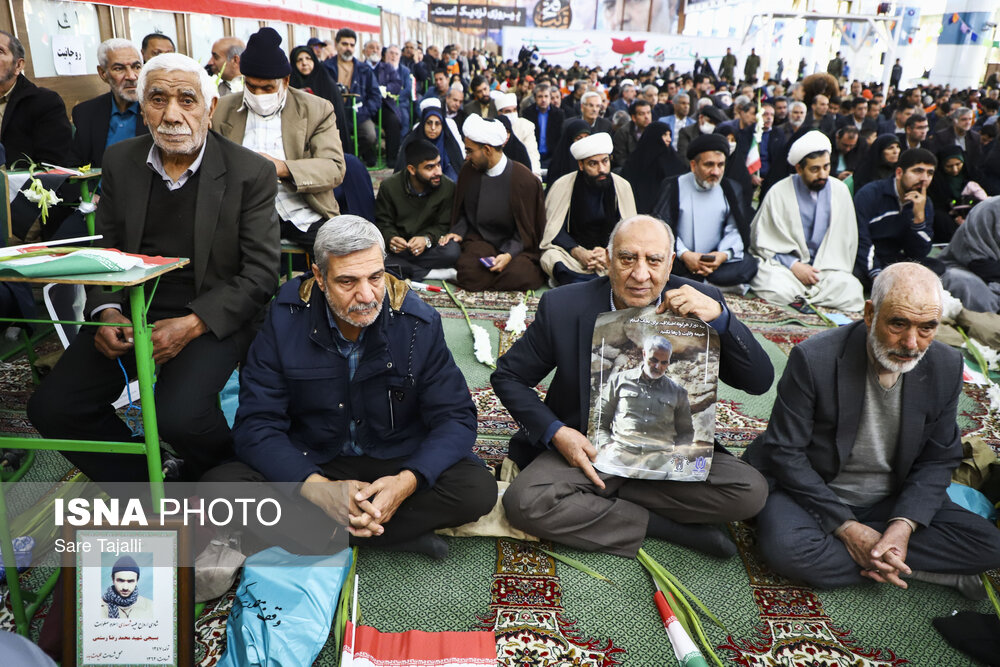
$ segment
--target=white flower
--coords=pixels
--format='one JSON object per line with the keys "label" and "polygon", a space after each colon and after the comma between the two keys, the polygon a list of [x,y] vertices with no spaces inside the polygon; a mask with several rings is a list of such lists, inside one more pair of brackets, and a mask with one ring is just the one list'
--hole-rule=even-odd
{"label": "white flower", "polygon": [[990,402],[989,411],[995,413],[1000,412],[1000,385],[991,382],[987,390],[987,395]]}
{"label": "white flower", "polygon": [[493,367],[495,364],[492,353],[492,348],[488,332],[481,325],[470,324],[470,328],[473,334],[474,342],[474,351],[476,359],[485,365]]}
{"label": "white flower", "polygon": [[987,364],[988,369],[1000,370],[1000,352],[982,343],[969,339],[968,344],[965,346],[974,353],[977,350]]}
{"label": "white flower", "polygon": [[511,307],[509,316],[505,326],[505,330],[517,334],[523,334],[526,328],[525,322],[527,317],[527,306],[523,297],[519,304]]}

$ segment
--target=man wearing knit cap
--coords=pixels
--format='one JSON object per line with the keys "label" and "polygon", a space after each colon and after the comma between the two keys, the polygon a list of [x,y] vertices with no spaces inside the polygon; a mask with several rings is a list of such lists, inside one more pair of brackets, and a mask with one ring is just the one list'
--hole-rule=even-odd
{"label": "man wearing knit cap", "polygon": [[666,222],[674,232],[676,259],[671,272],[679,276],[720,286],[733,286],[749,283],[757,271],[757,260],[748,252],[750,232],[750,215],[743,203],[741,188],[737,182],[724,176],[729,147],[726,138],[720,134],[704,134],[695,138],[688,147],[686,155],[691,172],[664,180],[660,197],[651,214]]}
{"label": "man wearing knit cap", "polygon": [[111,572],[111,585],[102,593],[100,618],[113,619],[149,619],[153,617],[153,607],[151,599],[139,595],[139,585],[140,569],[136,561],[130,556],[121,556],[115,563]]}
{"label": "man wearing knit cap", "polygon": [[502,152],[507,138],[506,128],[498,121],[485,119],[472,113],[463,124],[464,143],[467,151],[466,162],[458,177],[450,232],[438,240],[442,246],[453,240],[461,244],[462,252],[456,264],[458,285],[470,291],[495,290],[521,291],[539,288],[544,282],[544,275],[539,265],[539,242],[545,218],[544,200],[540,181],[527,168],[508,159]]}
{"label": "man wearing knit cap", "polygon": [[290,63],[280,46],[282,37],[272,28],[266,26],[251,36],[241,58],[244,86],[243,95],[231,95],[220,100],[214,123],[220,134],[268,159],[274,165],[278,178],[278,192],[275,207],[283,238],[294,242],[311,253],[316,231],[323,222],[339,214],[339,207],[332,190],[344,180],[345,162],[333,105],[323,98],[289,87]]}
{"label": "man wearing knit cap", "polygon": [[830,177],[830,155],[832,146],[828,137],[820,131],[809,131],[791,145],[787,160],[797,170],[769,190],[751,225],[751,251],[759,260],[758,273],[751,283],[752,290],[762,298],[776,304],[787,305],[803,300],[814,306],[822,306],[849,311],[860,311],[864,304],[862,285],[852,274],[857,259],[858,231],[854,208],[849,189],[837,179]]}
{"label": "man wearing knit cap", "polygon": [[506,116],[512,125],[512,132],[525,147],[527,151],[531,165],[531,171],[541,179],[541,160],[535,132],[535,127],[532,122],[518,116],[518,107],[517,98],[514,93],[501,93],[492,97],[499,113]]}
{"label": "man wearing knit cap", "polygon": [[605,275],[608,265],[606,248],[611,230],[620,220],[637,215],[631,185],[623,178],[611,172],[610,156],[613,146],[610,135],[602,132],[589,136],[574,143],[569,150],[578,163],[578,171],[564,175],[554,182],[548,192],[545,201],[546,223],[540,248],[543,252],[541,259],[542,268],[552,279],[551,283],[566,284],[585,281]]}

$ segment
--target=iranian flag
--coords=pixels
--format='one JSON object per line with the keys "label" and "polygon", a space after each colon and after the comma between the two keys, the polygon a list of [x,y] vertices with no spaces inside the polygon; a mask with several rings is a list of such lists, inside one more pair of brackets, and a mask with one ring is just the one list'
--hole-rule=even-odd
{"label": "iranian flag", "polygon": [[748,152],[746,159],[746,166],[750,174],[755,174],[761,169],[762,163],[760,155],[758,142],[756,134],[755,134],[752,141],[752,144]]}

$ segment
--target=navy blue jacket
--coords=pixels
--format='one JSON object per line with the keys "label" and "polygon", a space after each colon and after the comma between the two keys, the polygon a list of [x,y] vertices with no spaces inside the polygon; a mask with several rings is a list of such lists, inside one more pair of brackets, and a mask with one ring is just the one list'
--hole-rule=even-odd
{"label": "navy blue jacket", "polygon": [[[349,94],[357,97],[345,96],[345,106],[348,110],[358,102],[362,105],[357,109],[357,120],[359,124],[367,120],[377,121],[378,112],[382,103],[382,97],[373,67],[354,57],[354,66]],[[338,81],[338,55],[326,60],[324,64],[330,71],[334,81]],[[348,111],[348,121],[350,122],[350,112]]]}
{"label": "navy blue jacket", "polygon": [[464,379],[445,342],[439,314],[410,290],[398,300],[405,286],[389,277],[381,315],[364,333],[362,358],[351,381],[346,359],[337,351],[324,294],[314,285],[307,302],[299,296],[305,276],[285,283],[272,304],[266,322],[253,343],[241,375],[240,401],[233,432],[236,456],[273,482],[301,482],[313,473],[321,473],[321,466],[341,455],[352,418],[356,423],[357,439],[365,455],[379,459],[406,458],[399,468],[414,471],[422,485],[433,486],[440,474],[463,458],[471,458],[477,429],[476,411]]}
{"label": "navy blue jacket", "polygon": [[869,183],[860,189],[854,196],[859,235],[858,251],[854,274],[861,280],[871,280],[888,265],[900,261],[919,261],[928,255],[932,247],[934,212],[933,201],[928,197],[925,204],[925,219],[922,225],[913,225],[913,207],[909,205],[901,209],[894,176]]}

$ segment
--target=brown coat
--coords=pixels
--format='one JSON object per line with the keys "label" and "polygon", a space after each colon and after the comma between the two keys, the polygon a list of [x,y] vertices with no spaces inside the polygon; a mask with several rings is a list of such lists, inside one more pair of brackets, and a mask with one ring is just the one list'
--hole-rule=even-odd
{"label": "brown coat", "polygon": [[[327,219],[339,215],[339,207],[332,190],[343,182],[345,175],[345,160],[333,105],[326,99],[289,87],[286,105],[282,112],[282,140],[286,164],[291,174],[291,182],[297,193],[302,194],[311,208]],[[213,126],[223,136],[241,146],[244,139],[248,111],[243,107],[243,95],[229,95],[220,98],[213,120]]]}

